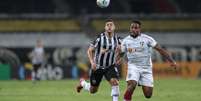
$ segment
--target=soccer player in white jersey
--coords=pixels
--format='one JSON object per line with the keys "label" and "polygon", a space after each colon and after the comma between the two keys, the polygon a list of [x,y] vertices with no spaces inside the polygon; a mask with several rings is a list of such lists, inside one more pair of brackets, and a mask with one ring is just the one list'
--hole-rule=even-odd
{"label": "soccer player in white jersey", "polygon": [[30,55],[31,60],[33,65],[32,74],[32,81],[39,80],[39,78],[37,76],[37,72],[38,70],[42,65],[45,61],[44,62],[45,58],[44,53],[44,49],[43,45],[42,40],[38,39],[36,43],[36,45],[34,49],[32,51]]}
{"label": "soccer player in white jersey", "polygon": [[100,84],[103,77],[103,75],[110,84],[112,89],[111,90],[112,101],[118,101],[119,91],[119,85],[118,80],[119,74],[116,64],[118,64],[119,58],[117,58],[119,52],[116,52],[117,49],[120,45],[120,40],[116,33],[114,33],[115,27],[114,23],[112,19],[107,19],[105,23],[105,32],[101,33],[93,42],[92,41],[88,49],[88,57],[91,64],[91,70],[90,79],[90,83],[86,82],[84,79],[80,79],[80,82],[78,86],[77,87],[77,92],[80,92],[82,88],[85,90],[89,91],[91,93],[96,93],[98,90]]}
{"label": "soccer player in white jersey", "polygon": [[141,32],[141,22],[136,20],[137,21],[133,21],[130,26],[130,35],[129,35],[123,39],[121,46],[121,51],[126,54],[127,62],[128,66],[127,71],[127,79],[126,77],[127,84],[127,88],[124,94],[124,101],[131,101],[132,99],[132,95],[135,89],[136,85],[141,85],[145,97],[147,98],[151,98],[153,90],[153,78],[152,69],[151,52],[153,47],[156,50],[164,57],[169,61],[170,65],[171,66],[175,68],[177,67],[176,63],[168,52],[160,47],[160,45],[151,37],[142,33]]}

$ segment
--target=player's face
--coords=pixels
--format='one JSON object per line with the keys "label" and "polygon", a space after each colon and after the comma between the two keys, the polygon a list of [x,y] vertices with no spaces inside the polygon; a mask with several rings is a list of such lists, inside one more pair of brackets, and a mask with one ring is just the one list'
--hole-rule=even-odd
{"label": "player's face", "polygon": [[109,33],[114,32],[115,28],[115,26],[113,22],[106,22],[105,25],[105,31]]}
{"label": "player's face", "polygon": [[37,47],[42,47],[43,45],[42,41],[41,40],[37,40]]}
{"label": "player's face", "polygon": [[140,25],[136,23],[132,23],[130,27],[130,31],[133,36],[138,36],[140,34],[141,30]]}

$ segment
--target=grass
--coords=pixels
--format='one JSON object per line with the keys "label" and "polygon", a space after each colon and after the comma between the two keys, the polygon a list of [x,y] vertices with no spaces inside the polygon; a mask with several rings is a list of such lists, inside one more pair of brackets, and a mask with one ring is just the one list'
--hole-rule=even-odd
{"label": "grass", "polygon": [[[105,81],[102,82],[99,90],[98,93],[94,94],[89,94],[88,92],[84,91],[80,93],[75,93],[75,88],[76,84],[77,86],[78,80],[73,80],[51,81],[41,81],[34,84],[33,85],[31,81],[21,81],[14,80],[10,81],[0,81],[0,101],[111,101],[110,91],[110,87],[108,83]],[[144,98],[142,91],[140,87],[137,87],[137,88],[133,96],[133,101],[200,101],[201,97],[201,80],[178,79],[163,79],[161,80],[157,80],[155,81],[154,94],[152,98],[148,99]],[[118,101],[122,101],[124,90],[125,92],[126,85],[125,81],[121,79],[120,84],[121,95]]]}

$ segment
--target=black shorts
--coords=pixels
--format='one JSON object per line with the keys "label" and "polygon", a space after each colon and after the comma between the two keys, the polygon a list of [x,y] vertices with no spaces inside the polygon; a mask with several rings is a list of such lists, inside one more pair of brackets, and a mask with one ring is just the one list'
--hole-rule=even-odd
{"label": "black shorts", "polygon": [[43,64],[33,64],[33,69],[36,73],[37,71],[41,66]]}
{"label": "black shorts", "polygon": [[106,79],[106,80],[110,81],[111,78],[114,78],[119,79],[119,73],[117,67],[113,66],[111,66],[107,68],[102,68],[98,69],[95,71],[91,71],[90,80],[90,84],[93,86],[99,86],[101,81],[102,81],[103,75]]}

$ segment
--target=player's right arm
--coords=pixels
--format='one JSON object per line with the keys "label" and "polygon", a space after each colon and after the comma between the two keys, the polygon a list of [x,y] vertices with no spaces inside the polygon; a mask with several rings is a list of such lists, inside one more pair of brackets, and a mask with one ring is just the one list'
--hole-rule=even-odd
{"label": "player's right arm", "polygon": [[87,53],[91,66],[91,67],[94,72],[96,69],[96,64],[93,59],[94,55],[94,52],[95,48],[93,47],[89,47]]}
{"label": "player's right arm", "polygon": [[100,46],[100,37],[99,36],[96,38],[97,39],[91,42],[89,47],[87,51],[87,53],[91,66],[92,70],[95,71],[96,69],[96,64],[94,60],[94,52],[96,48]]}

